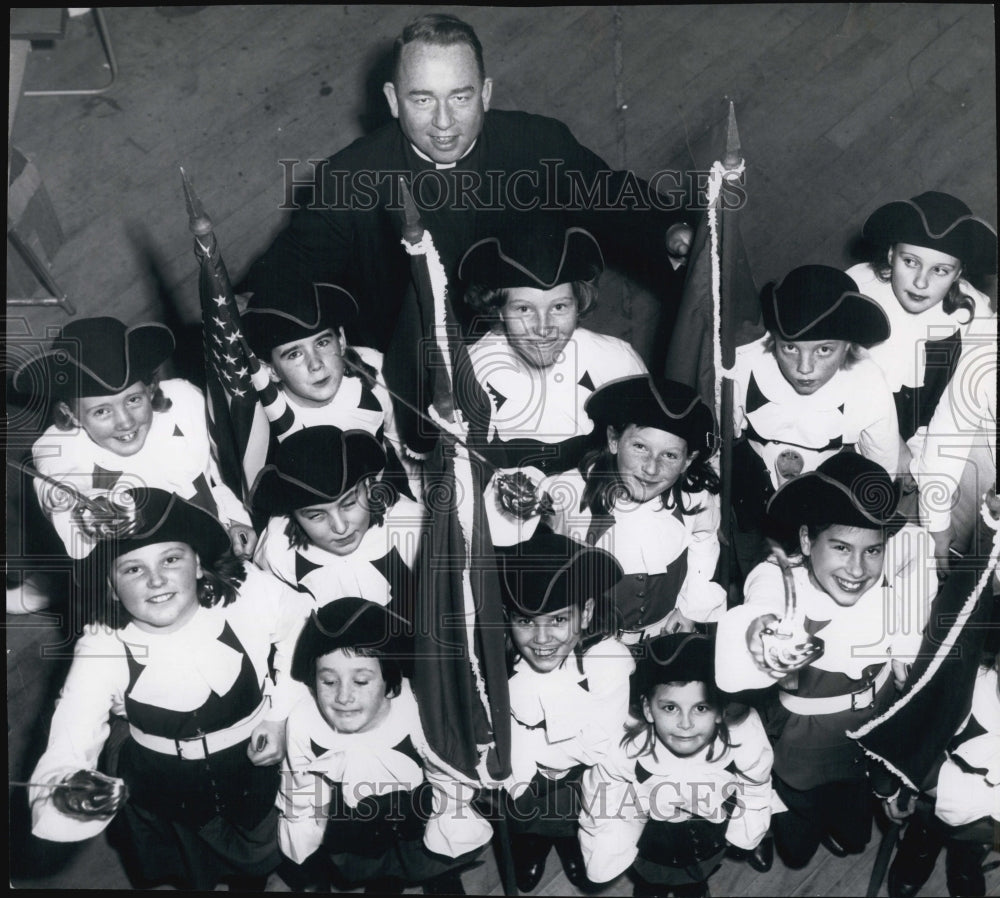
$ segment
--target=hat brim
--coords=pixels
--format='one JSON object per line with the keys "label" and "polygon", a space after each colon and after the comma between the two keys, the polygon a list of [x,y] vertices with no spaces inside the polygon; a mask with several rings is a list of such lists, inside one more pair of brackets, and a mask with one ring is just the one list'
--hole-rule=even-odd
{"label": "hat brim", "polygon": [[130,533],[98,541],[90,554],[76,563],[75,577],[79,585],[99,589],[108,580],[114,562],[123,555],[147,546],[163,543],[183,543],[191,547],[203,565],[212,567],[230,547],[230,539],[222,523],[208,512],[174,494],[168,494],[160,490],[136,490],[130,491],[137,504],[136,513],[138,524]]}
{"label": "hat brim", "polygon": [[[268,464],[260,472],[250,492],[250,505],[255,512],[270,515],[290,514],[300,508],[336,501],[358,485],[365,477],[378,475],[385,470],[387,461],[385,452],[372,434],[361,431],[347,431],[340,436],[343,442],[339,466],[342,473],[338,484],[329,483],[329,476],[335,469],[327,457],[326,468],[320,469],[320,476],[312,480],[305,469],[281,470],[277,464]],[[320,431],[319,427],[300,432],[305,437]],[[325,464],[319,452],[311,461],[318,465]]]}
{"label": "hat brim", "polygon": [[782,321],[775,294],[776,283],[768,283],[762,292],[762,317],[765,328],[778,339],[791,342],[804,341],[840,340],[868,347],[884,341],[890,336],[890,324],[887,316],[877,302],[859,293],[846,292],[829,308],[816,317],[806,326],[797,328],[791,327]]}
{"label": "hat brim", "polygon": [[120,393],[138,382],[149,383],[158,367],[170,357],[175,347],[174,335],[169,328],[159,323],[148,323],[131,327],[126,330],[123,350],[126,364],[124,374],[113,382],[93,366],[80,361],[80,342],[72,338],[57,338],[52,345],[38,356],[18,368],[13,377],[13,386],[19,393],[36,395],[43,393],[65,401],[78,398],[113,395]]}
{"label": "hat brim", "polygon": [[412,642],[410,628],[405,619],[385,607],[356,596],[340,598],[313,612],[305,623],[295,646],[290,671],[291,678],[307,685],[314,685],[315,660],[339,649],[375,649],[390,657],[401,658],[412,654]]}
{"label": "hat brim", "polygon": [[871,480],[862,487],[874,508],[882,507],[880,512],[874,512],[861,506],[850,489],[841,482],[817,470],[801,475],[785,484],[771,499],[767,507],[767,516],[787,527],[818,525],[837,525],[897,532],[905,523],[905,517],[896,511],[897,497],[892,483]]}
{"label": "hat brim", "polygon": [[707,454],[714,443],[714,420],[711,412],[694,391],[686,387],[681,397],[670,395],[671,382],[663,381],[659,391],[648,376],[642,375],[611,381],[601,387],[589,397],[584,409],[597,426],[629,424],[658,429],[678,436],[686,441],[689,454],[697,453]]}
{"label": "hat brim", "polygon": [[913,200],[890,202],[878,208],[871,214],[862,229],[863,238],[873,246],[887,249],[900,242],[933,249],[954,256],[969,269],[982,274],[991,274],[997,271],[997,233],[987,222],[971,214],[958,216],[947,228],[936,232],[932,230],[923,211]]}

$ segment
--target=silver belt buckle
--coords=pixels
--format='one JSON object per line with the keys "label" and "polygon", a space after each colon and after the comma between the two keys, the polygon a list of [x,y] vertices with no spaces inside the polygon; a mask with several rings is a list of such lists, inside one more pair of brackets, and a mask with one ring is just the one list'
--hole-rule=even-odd
{"label": "silver belt buckle", "polygon": [[[177,751],[178,757],[183,760],[204,760],[210,755],[207,739],[207,734],[203,734],[188,739],[178,740],[174,740]],[[201,751],[190,754],[186,753],[185,749],[200,745]]]}
{"label": "silver belt buckle", "polygon": [[861,691],[851,694],[851,710],[854,711],[865,709],[874,704],[876,693],[875,681],[873,681]]}

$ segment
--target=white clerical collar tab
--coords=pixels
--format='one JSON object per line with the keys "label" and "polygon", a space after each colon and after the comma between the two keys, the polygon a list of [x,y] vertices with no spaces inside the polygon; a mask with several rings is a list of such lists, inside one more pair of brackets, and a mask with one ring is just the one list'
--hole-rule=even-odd
{"label": "white clerical collar tab", "polygon": [[[437,163],[421,151],[418,147],[411,143],[411,147],[418,156],[425,161],[433,163],[437,170],[447,170],[455,167],[458,161],[450,163]],[[472,151],[478,141],[478,137],[463,155],[461,159],[466,158]]]}

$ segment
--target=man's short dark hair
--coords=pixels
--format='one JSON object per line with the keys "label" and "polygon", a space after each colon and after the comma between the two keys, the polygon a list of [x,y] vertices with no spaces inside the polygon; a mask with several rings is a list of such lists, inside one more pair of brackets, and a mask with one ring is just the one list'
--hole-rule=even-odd
{"label": "man's short dark hair", "polygon": [[465,44],[471,48],[474,54],[481,81],[485,80],[485,69],[482,46],[473,28],[465,22],[449,14],[426,14],[417,18],[407,25],[394,43],[392,72],[393,82],[397,79],[400,60],[403,47],[412,42],[419,41],[438,46],[449,46],[457,44]]}

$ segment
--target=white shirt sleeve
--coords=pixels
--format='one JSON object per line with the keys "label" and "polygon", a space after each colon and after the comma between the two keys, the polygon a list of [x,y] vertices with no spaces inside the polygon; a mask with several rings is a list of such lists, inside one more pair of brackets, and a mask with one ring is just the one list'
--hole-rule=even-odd
{"label": "white shirt sleeve", "polygon": [[900,439],[898,417],[893,395],[881,371],[874,362],[866,359],[858,363],[858,367],[864,366],[863,382],[864,390],[858,407],[863,409],[864,420],[861,424],[857,441],[857,450],[859,454],[879,464],[894,478],[899,472],[899,451]]}
{"label": "white shirt sleeve", "polygon": [[693,506],[702,508],[697,514],[684,516],[683,521],[690,534],[687,559],[688,571],[678,596],[677,607],[687,618],[700,622],[716,622],[726,609],[726,594],[724,588],[713,580],[720,553],[718,532],[721,521],[718,497],[704,491],[685,500]]}
{"label": "white shirt sleeve", "polygon": [[726,833],[727,841],[737,847],[752,850],[757,846],[767,833],[770,823],[773,790],[771,776],[773,761],[773,751],[763,726],[756,711],[750,708],[747,718],[731,728],[730,735],[735,747],[735,764],[739,771],[738,786],[736,797],[738,807],[732,812]]}
{"label": "white shirt sleeve", "polygon": [[[101,752],[110,732],[110,714],[124,715],[123,696],[128,674],[123,648],[112,631],[94,626],[82,635],[74,648],[74,658],[53,714],[47,747],[30,778],[33,784],[53,784],[80,770],[95,770]],[[81,841],[102,832],[111,820],[78,820],[62,814],[52,803],[53,790],[35,785],[29,789],[32,818],[32,833],[38,838],[62,842]]]}
{"label": "white shirt sleeve", "polygon": [[582,807],[579,819],[579,838],[588,878],[594,882],[608,882],[629,868],[639,853],[637,846],[648,817],[638,800],[631,775],[635,762],[628,759],[620,747],[616,747],[611,756],[605,761],[587,769],[582,778]]}

